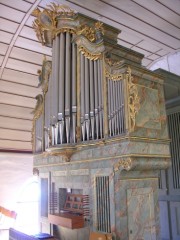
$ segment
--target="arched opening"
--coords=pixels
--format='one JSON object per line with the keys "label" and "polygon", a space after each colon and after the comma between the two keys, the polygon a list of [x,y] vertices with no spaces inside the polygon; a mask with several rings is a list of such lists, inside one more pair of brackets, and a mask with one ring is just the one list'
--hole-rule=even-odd
{"label": "arched opening", "polygon": [[28,234],[35,234],[39,232],[39,198],[40,194],[39,187],[39,183],[37,177],[34,176],[34,177],[29,180],[24,186],[19,195],[17,202],[17,207],[16,211],[17,213],[17,217],[15,227],[18,230]]}

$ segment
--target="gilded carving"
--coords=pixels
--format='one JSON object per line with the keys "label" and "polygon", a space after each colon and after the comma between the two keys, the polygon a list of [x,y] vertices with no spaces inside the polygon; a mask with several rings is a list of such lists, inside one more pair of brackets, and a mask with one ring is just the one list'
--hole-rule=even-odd
{"label": "gilded carving", "polygon": [[85,47],[81,46],[77,49],[79,49],[79,53],[80,52],[87,58],[91,60],[96,60],[102,57],[102,53],[98,53],[94,54],[88,51]]}
{"label": "gilded carving", "polygon": [[123,74],[115,73],[110,73],[106,68],[105,70],[105,77],[109,79],[109,80],[116,81],[123,80]]}
{"label": "gilded carving", "polygon": [[129,171],[130,170],[132,166],[132,162],[131,158],[127,158],[123,159],[123,157],[119,162],[114,165],[114,172],[116,172],[120,170],[125,170]]}
{"label": "gilded carving", "polygon": [[126,77],[127,83],[128,81],[128,101],[129,123],[129,130],[130,132],[134,131],[135,125],[135,119],[136,115],[138,112],[140,108],[140,99],[138,95],[138,92],[136,84],[133,83],[133,78],[131,74],[131,69],[132,68],[128,67]]}
{"label": "gilded carving", "polygon": [[67,6],[63,5],[58,5],[54,3],[51,3],[51,5],[47,5],[47,8],[42,11],[41,12],[38,8],[33,11],[32,15],[36,17],[35,21],[33,23],[33,27],[36,33],[36,35],[39,41],[44,45],[52,45],[52,41],[55,37],[58,34],[64,32],[69,32],[73,34],[80,35],[81,35],[87,38],[90,42],[94,42],[102,40],[102,35],[104,34],[103,23],[99,22],[95,22],[94,26],[83,25],[85,24],[80,25],[78,19],[76,19],[77,17],[77,13]]}
{"label": "gilded carving", "polygon": [[51,73],[52,69],[52,63],[51,61],[47,61],[45,56],[43,62],[42,66],[42,70],[38,70],[39,78],[38,76],[39,80],[39,85],[37,86],[41,86],[44,94],[46,94],[46,93],[48,90],[49,77]]}
{"label": "gilded carving", "polygon": [[117,66],[121,64],[123,61],[120,60],[118,61],[111,58],[106,57],[105,59],[105,63],[109,65],[111,67]]}
{"label": "gilded carving", "polygon": [[71,156],[75,153],[76,149],[74,148],[70,149],[66,149],[62,148],[64,149],[58,149],[58,151],[49,151],[44,153],[43,155],[44,157],[49,156],[60,156],[64,157],[65,161],[66,162],[70,162],[70,160]]}
{"label": "gilded carving", "polygon": [[95,33],[95,29],[93,29],[93,28],[86,25],[84,26],[80,26],[76,33],[78,35],[82,35],[86,37],[89,41],[93,42],[96,38]]}
{"label": "gilded carving", "polygon": [[[38,8],[33,11],[32,14],[32,15],[36,17],[36,18],[33,24],[33,27],[36,33],[36,35],[39,41],[44,45],[44,44],[51,45],[53,40],[57,34],[57,33],[62,32],[57,29],[57,19],[58,17],[65,18],[74,18],[76,15],[76,13],[71,9],[67,6],[63,5],[56,5],[55,3],[51,3],[51,5],[47,5],[48,8],[45,9],[41,12]],[[63,31],[68,31],[70,28],[73,33],[73,26],[71,27],[67,27],[67,29],[63,29]]]}

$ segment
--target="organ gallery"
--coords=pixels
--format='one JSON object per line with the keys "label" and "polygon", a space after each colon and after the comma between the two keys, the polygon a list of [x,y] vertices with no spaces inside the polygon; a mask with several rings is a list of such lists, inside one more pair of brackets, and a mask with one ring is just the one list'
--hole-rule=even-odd
{"label": "organ gallery", "polygon": [[76,12],[68,7],[52,4],[42,11],[36,9],[32,14],[36,17],[33,26],[37,36],[42,45],[52,47],[52,61],[47,60],[45,56],[39,75],[39,85],[42,89],[42,93],[36,97],[37,103],[34,112],[32,139],[34,154],[34,167],[39,173],[41,192],[40,223],[42,232],[49,232],[58,239],[75,240],[88,239],[91,232],[103,233],[107,239],[159,239],[159,218],[158,195],[159,171],[169,167],[170,158],[163,85],[163,78],[141,66],[143,55],[118,45],[117,38],[121,36],[119,30]]}

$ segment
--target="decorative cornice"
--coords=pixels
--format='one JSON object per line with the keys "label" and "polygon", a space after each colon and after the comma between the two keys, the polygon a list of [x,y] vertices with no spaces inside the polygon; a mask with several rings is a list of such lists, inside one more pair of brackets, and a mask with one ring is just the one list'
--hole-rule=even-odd
{"label": "decorative cornice", "polygon": [[160,157],[151,157],[147,155],[146,157],[142,157],[141,155],[137,156],[135,156],[131,155],[133,156],[122,157],[118,162],[114,164],[114,172],[125,170],[129,171],[132,170],[161,170],[169,168],[171,164],[170,157],[158,158]]}

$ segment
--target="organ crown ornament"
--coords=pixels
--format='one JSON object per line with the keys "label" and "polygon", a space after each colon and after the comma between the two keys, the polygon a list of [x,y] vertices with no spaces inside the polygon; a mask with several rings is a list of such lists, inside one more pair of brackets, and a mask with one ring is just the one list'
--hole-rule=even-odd
{"label": "organ crown ornament", "polygon": [[70,31],[68,32],[84,35],[89,41],[93,42],[100,39],[102,35],[104,30],[103,27],[103,23],[98,22],[94,24],[95,25],[91,27],[85,24],[80,24],[78,18],[78,14],[73,10],[67,6],[63,5],[56,5],[55,3],[51,3],[51,5],[47,5],[47,8],[42,11],[38,8],[33,11],[32,14],[36,18],[33,23],[33,27],[35,30],[38,40],[44,45],[52,45],[52,42],[56,35],[62,32]]}

